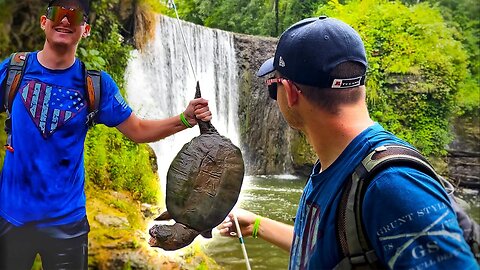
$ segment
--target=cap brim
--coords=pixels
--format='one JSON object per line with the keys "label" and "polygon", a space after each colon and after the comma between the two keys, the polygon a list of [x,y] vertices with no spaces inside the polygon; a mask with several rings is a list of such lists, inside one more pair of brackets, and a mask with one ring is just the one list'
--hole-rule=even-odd
{"label": "cap brim", "polygon": [[271,58],[265,61],[259,69],[256,74],[258,77],[262,77],[274,71],[275,71],[274,64],[274,57]]}

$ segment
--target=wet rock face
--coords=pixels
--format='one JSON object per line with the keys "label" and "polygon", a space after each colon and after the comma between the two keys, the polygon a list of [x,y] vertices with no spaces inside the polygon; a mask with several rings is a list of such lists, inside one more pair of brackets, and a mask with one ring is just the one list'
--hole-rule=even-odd
{"label": "wet rock face", "polygon": [[453,132],[455,137],[453,142],[447,147],[448,153],[448,164],[449,178],[456,184],[466,187],[480,189],[480,127],[478,118],[463,118],[454,120]]}
{"label": "wet rock face", "polygon": [[266,78],[259,78],[255,75],[258,69],[264,61],[274,55],[277,42],[276,38],[257,37],[239,34],[235,34],[235,47],[237,58],[240,82],[239,92],[239,116],[241,125],[240,130],[241,134],[242,148],[247,169],[246,174],[268,174],[293,173],[292,168],[292,158],[290,152],[290,138],[293,132],[288,126],[280,112],[275,101],[269,98],[265,81]]}

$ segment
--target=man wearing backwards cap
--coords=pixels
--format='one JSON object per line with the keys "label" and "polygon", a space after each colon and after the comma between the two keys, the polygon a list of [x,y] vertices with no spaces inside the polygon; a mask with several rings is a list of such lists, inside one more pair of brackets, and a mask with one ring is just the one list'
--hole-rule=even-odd
{"label": "man wearing backwards cap", "polygon": [[[243,235],[256,235],[290,252],[290,269],[332,269],[344,259],[336,235],[336,214],[344,184],[364,157],[379,146],[393,143],[408,145],[371,120],[366,105],[365,73],[368,66],[363,42],[357,32],[345,23],[335,19],[323,17],[303,20],[293,25],[282,34],[278,43],[275,55],[261,66],[257,74],[261,77],[273,73],[267,83],[270,97],[276,100],[280,110],[290,126],[303,132],[315,151],[318,158],[303,192],[293,227],[240,209],[236,212]],[[373,247],[381,268],[396,269],[473,269],[477,267],[469,247],[464,240],[455,215],[446,193],[437,181],[425,174],[412,168],[398,166],[387,168],[374,177],[365,195],[362,213],[367,236]],[[218,227],[222,235],[229,236],[231,231],[235,231],[231,216]]]}
{"label": "man wearing backwards cap", "polygon": [[[42,50],[30,54],[26,60],[24,75],[11,109],[12,121],[12,151],[7,151],[0,180],[0,270],[15,270],[30,269],[37,254],[41,256],[43,269],[87,269],[87,235],[90,228],[86,217],[84,185],[85,178],[83,157],[85,137],[88,129],[87,123],[87,98],[84,75],[81,61],[75,57],[77,46],[81,39],[89,35],[91,28],[87,21],[89,10],[89,1],[55,0],[49,2],[46,14],[41,16],[40,25],[45,33],[46,39]],[[149,120],[139,119],[123,99],[116,84],[106,72],[101,72],[101,95],[97,122],[116,128],[133,141],[138,142],[147,142],[156,141],[197,124],[196,118],[208,122],[211,118],[207,100],[195,99],[190,102],[182,115],[160,120]],[[0,64],[0,82],[5,80],[9,58]],[[5,97],[0,94],[0,102]]]}

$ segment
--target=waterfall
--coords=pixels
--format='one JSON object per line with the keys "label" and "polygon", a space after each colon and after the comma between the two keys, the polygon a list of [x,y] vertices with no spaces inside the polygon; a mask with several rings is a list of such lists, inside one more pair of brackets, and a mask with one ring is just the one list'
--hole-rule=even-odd
{"label": "waterfall", "polygon": [[[177,115],[184,111],[189,101],[194,98],[196,83],[188,57],[186,48],[180,31],[184,32],[188,49],[202,90],[202,97],[209,100],[209,106],[213,116],[212,123],[221,134],[228,137],[235,145],[239,146],[238,103],[238,77],[237,64],[235,55],[233,35],[227,32],[203,27],[181,21],[179,26],[177,20],[168,17],[159,15],[154,38],[142,52],[134,50],[126,71],[126,87],[128,102],[138,116],[147,119],[161,119]],[[183,131],[157,142],[150,144],[157,156],[158,172],[163,188],[165,188],[166,175],[170,164],[183,145],[199,134],[198,127]]]}

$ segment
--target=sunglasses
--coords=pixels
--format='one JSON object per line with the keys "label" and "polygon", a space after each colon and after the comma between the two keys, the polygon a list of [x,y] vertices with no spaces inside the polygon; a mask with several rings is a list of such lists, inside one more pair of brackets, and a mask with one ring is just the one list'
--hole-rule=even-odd
{"label": "sunglasses", "polygon": [[61,7],[62,6],[50,6],[52,7],[48,7],[46,17],[50,20],[57,24],[61,22],[65,16],[68,20],[70,24],[74,26],[78,26],[82,24],[87,21],[87,17],[85,15],[83,11],[77,9]]}
{"label": "sunglasses", "polygon": [[284,81],[289,81],[287,80],[289,79],[272,77],[272,78],[267,79],[266,82],[269,94],[269,97],[273,99],[273,100],[277,100],[277,85],[278,83],[282,83]]}

